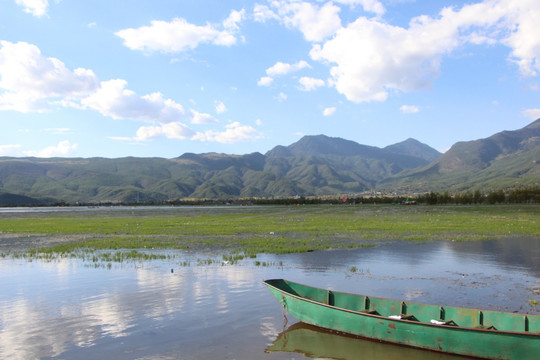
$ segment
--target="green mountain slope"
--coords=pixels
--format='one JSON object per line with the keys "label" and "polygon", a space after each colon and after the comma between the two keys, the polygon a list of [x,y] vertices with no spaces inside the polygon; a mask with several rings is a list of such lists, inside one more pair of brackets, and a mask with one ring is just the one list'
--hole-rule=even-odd
{"label": "green mountain slope", "polygon": [[390,191],[394,192],[484,190],[517,187],[525,185],[538,185],[540,174],[540,119],[523,129],[502,132],[485,139],[457,143],[444,155],[424,144],[412,139],[383,148],[361,145],[352,141],[324,136],[306,136],[290,146],[277,146],[264,155],[257,153],[242,155],[231,155],[211,153],[203,154],[187,153],[174,159],[129,157],[116,159],[98,158],[0,158],[0,205],[65,202],[144,202],[194,198],[271,197],[350,194],[371,190]]}
{"label": "green mountain slope", "polygon": [[379,186],[380,189],[393,189],[399,191],[426,191],[430,190],[439,191],[489,190],[540,184],[540,118],[529,125],[521,129],[513,131],[504,131],[487,138],[473,141],[457,143],[437,160],[427,166],[402,172],[402,173],[384,180]]}

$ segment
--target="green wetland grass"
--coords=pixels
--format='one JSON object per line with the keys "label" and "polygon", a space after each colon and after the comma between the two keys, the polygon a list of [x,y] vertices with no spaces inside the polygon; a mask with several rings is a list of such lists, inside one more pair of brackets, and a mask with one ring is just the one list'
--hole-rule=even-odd
{"label": "green wetland grass", "polygon": [[[329,249],[374,246],[381,242],[400,241],[426,242],[443,240],[450,241],[473,241],[497,239],[512,237],[540,237],[540,227],[538,223],[540,205],[407,206],[393,205],[363,205],[264,206],[191,209],[187,207],[164,211],[157,208],[153,210],[112,211],[47,213],[24,213],[0,219],[0,235],[10,235],[10,244],[2,243],[3,255],[47,258],[62,257],[82,257],[86,259],[119,262],[130,260],[150,260],[154,256],[163,256],[146,250],[182,249],[197,252],[213,251],[222,254],[224,262],[234,263],[246,258],[256,258],[257,254],[266,253],[278,254]],[[23,239],[31,236],[44,241],[25,248]],[[0,242],[5,242],[5,236],[0,238]]]}

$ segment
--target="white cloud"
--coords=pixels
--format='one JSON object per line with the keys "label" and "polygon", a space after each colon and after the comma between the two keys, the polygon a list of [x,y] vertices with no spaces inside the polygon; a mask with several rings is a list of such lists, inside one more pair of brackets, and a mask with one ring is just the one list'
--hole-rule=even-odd
{"label": "white cloud", "polygon": [[162,94],[157,93],[141,96],[130,90],[125,88],[127,81],[120,79],[116,79],[102,82],[99,90],[87,97],[82,99],[81,103],[85,106],[93,109],[99,111],[102,115],[111,117],[114,119],[129,119],[138,121],[151,122],[158,121],[163,123],[177,121],[184,118],[184,110],[182,106],[172,100],[163,98]]}
{"label": "white cloud", "polygon": [[22,7],[23,7],[25,12],[33,15],[34,16],[39,17],[43,16],[47,14],[48,6],[48,0],[16,0],[16,4]]}
{"label": "white cloud", "polygon": [[522,113],[524,116],[532,120],[536,120],[540,118],[540,109],[527,109],[522,112]]}
{"label": "white cloud", "polygon": [[269,86],[273,83],[273,79],[272,77],[264,76],[266,77],[261,77],[257,83],[258,86]]}
{"label": "white cloud", "polygon": [[535,76],[540,69],[540,37],[536,36],[536,22],[540,15],[540,2],[533,0],[514,1],[510,0],[487,0],[480,3],[466,5],[459,9],[447,7],[442,10],[436,18],[424,15],[412,19],[407,27],[394,26],[376,19],[360,18],[337,31],[331,39],[321,44],[314,44],[310,53],[312,59],[331,64],[330,75],[337,91],[353,102],[385,101],[390,92],[400,91],[405,92],[429,88],[439,74],[443,57],[466,44],[503,44],[511,48],[509,59],[518,65],[522,75]]}
{"label": "white cloud", "polygon": [[403,105],[400,107],[400,111],[404,114],[408,114],[417,113],[419,112],[419,108],[417,106],[411,105]]}
{"label": "white cloud", "polygon": [[325,81],[321,79],[314,78],[308,77],[303,77],[299,79],[300,86],[301,84],[300,90],[305,91],[313,91],[320,87],[324,86],[325,85]]}
{"label": "white cloud", "polygon": [[336,110],[336,107],[328,107],[323,110],[323,115],[326,116],[330,116],[334,114]]}
{"label": "white cloud", "polygon": [[540,71],[540,38],[538,35],[538,20],[540,17],[540,2],[533,0],[524,0],[520,1],[501,1],[501,11],[508,12],[508,29],[511,30],[510,35],[502,40],[502,43],[508,46],[512,49],[510,59],[518,65],[522,74],[526,76],[536,76],[538,71]]}
{"label": "white cloud", "polygon": [[271,19],[275,20],[279,20],[279,16],[266,5],[256,4],[255,3],[253,13],[253,17],[256,22],[266,22],[266,21]]}
{"label": "white cloud", "polygon": [[305,68],[312,68],[307,62],[302,60],[294,64],[290,64],[281,62],[278,62],[266,70],[266,74],[271,77],[275,77],[279,75],[285,75],[294,72],[298,71]]}
{"label": "white cloud", "polygon": [[257,139],[262,137],[262,134],[255,129],[251,126],[247,125],[243,125],[238,122],[233,122],[233,123],[226,125],[226,130],[222,131],[222,132],[210,130],[205,132],[198,132],[194,137],[193,135],[192,140],[198,140],[206,142],[233,143]]}
{"label": "white cloud", "polygon": [[194,110],[191,110],[192,117],[190,122],[193,124],[203,124],[218,123],[219,121],[211,115],[210,114],[202,113],[198,112]]}
{"label": "white cloud", "polygon": [[18,151],[21,147],[21,145],[0,145],[0,156],[16,156],[18,153]]}
{"label": "white cloud", "polygon": [[43,158],[58,157],[64,157],[73,153],[77,148],[77,144],[72,144],[66,140],[60,142],[55,146],[50,146],[43,149],[39,151],[24,151],[25,156],[30,156]]}
{"label": "white cloud", "polygon": [[275,0],[270,3],[272,10],[268,7],[264,6],[260,6],[256,8],[255,17],[257,21],[264,21],[271,18],[276,18],[288,27],[299,29],[303,34],[306,40],[312,42],[319,42],[333,35],[341,26],[341,20],[339,16],[340,8],[331,2],[327,2],[321,6],[309,2],[293,0]]}
{"label": "white cloud", "polygon": [[215,110],[217,114],[221,114],[227,111],[227,109],[225,105],[222,101],[216,101],[215,104]]}
{"label": "white cloud", "polygon": [[[127,82],[122,79],[114,79],[100,82],[91,70],[81,69],[70,70],[58,59],[44,57],[35,45],[0,41],[0,110],[13,110],[22,112],[45,111],[53,104],[81,109],[94,109],[104,116],[116,119],[125,119],[150,123],[153,125],[140,127],[133,138],[115,137],[114,140],[126,140],[145,141],[161,137],[172,139],[188,139],[229,143],[257,138],[261,135],[253,128],[236,122],[229,125],[222,132],[210,130],[204,133],[197,133],[182,122],[189,121],[194,124],[209,124],[219,122],[212,115],[191,110],[188,116],[181,105],[157,92],[141,96],[127,88]],[[39,151],[28,151],[23,153],[29,156],[47,157],[56,156],[66,156],[77,148],[77,144],[72,144],[68,141],[62,141],[56,146],[51,146]],[[242,18],[242,13],[233,13],[226,25],[232,29]],[[49,128],[44,131],[56,134],[67,134],[70,128]],[[215,101],[215,109],[218,114],[226,111],[225,103]],[[17,149],[16,145],[4,145],[0,150],[3,153]]]}
{"label": "white cloud", "polygon": [[69,100],[90,94],[98,88],[99,82],[94,73],[90,70],[78,68],[73,71],[69,70],[60,60],[43,56],[37,46],[23,42],[13,43],[6,41],[0,41],[0,92],[0,110],[13,110],[21,112],[45,111],[50,108],[50,100],[60,98]]}
{"label": "white cloud", "polygon": [[377,0],[335,0],[335,2],[352,6],[359,5],[363,7],[364,11],[369,12],[375,13],[376,15],[381,16],[386,12],[386,10],[381,2]]}
{"label": "white cloud", "polygon": [[227,143],[228,144],[257,139],[262,137],[261,133],[256,130],[252,126],[244,125],[238,122],[234,122],[226,125],[224,131],[209,130],[204,132],[196,132],[179,122],[171,122],[171,123],[140,127],[137,132],[135,138],[115,138],[119,140],[124,140],[147,141],[163,137],[170,139],[189,140],[195,141]]}
{"label": "white cloud", "polygon": [[239,26],[238,24],[242,22],[246,17],[245,10],[243,9],[239,11],[235,10],[232,10],[229,16],[226,20],[223,21],[223,25],[225,29],[227,29],[232,32],[237,31],[239,30]]}
{"label": "white cloud", "polygon": [[146,126],[140,127],[137,131],[135,138],[132,140],[142,141],[146,141],[154,139],[161,137],[165,137],[171,139],[176,139],[183,140],[191,138],[195,134],[194,131],[189,128],[180,122],[169,122],[171,123],[162,124],[155,126]]}
{"label": "white cloud", "polygon": [[454,47],[458,44],[451,31],[443,28],[438,29],[434,24],[432,30],[425,25],[412,28],[408,30],[364,18],[359,18],[347,27],[339,31],[333,39],[327,42],[322,46],[314,46],[310,54],[314,60],[326,61],[335,64],[330,71],[334,85],[337,91],[353,102],[362,102],[375,100],[382,101],[386,100],[390,89],[405,91],[417,90],[428,87],[439,72],[440,56],[450,48]]}
{"label": "white cloud", "polygon": [[133,50],[150,51],[148,52],[157,51],[171,53],[181,52],[195,48],[201,44],[211,44],[225,46],[232,46],[238,42],[236,35],[239,29],[238,25],[245,17],[245,10],[237,11],[233,9],[227,19],[222,24],[223,29],[219,29],[217,25],[209,24],[202,26],[192,24],[181,18],[176,18],[169,22],[158,20],[152,21],[150,26],[144,26],[137,28],[130,28],[117,31],[115,34],[124,40],[124,45]]}
{"label": "white cloud", "polygon": [[257,119],[256,118],[255,123],[257,126],[262,126],[263,123],[261,119]]}
{"label": "white cloud", "polygon": [[266,69],[266,74],[269,75],[260,78],[257,84],[259,86],[270,86],[273,82],[275,77],[291,73],[296,72],[305,68],[312,68],[306,61],[301,60],[296,63],[292,64],[281,62],[277,62],[272,66]]}

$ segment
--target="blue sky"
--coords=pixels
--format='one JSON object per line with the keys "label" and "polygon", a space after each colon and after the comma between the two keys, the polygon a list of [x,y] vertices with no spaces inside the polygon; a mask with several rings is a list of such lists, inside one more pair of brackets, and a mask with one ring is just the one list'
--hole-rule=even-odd
{"label": "blue sky", "polygon": [[175,157],[187,152],[242,154],[267,151],[277,145],[289,145],[305,135],[325,134],[383,148],[411,137],[444,152],[456,142],[487,137],[499,131],[519,129],[540,117],[540,28],[536,25],[540,14],[540,1],[532,0],[439,1],[423,0],[348,0],[318,1],[289,0],[229,1],[191,0],[175,1],[133,0],[3,0],[0,4],[0,156],[75,157]]}

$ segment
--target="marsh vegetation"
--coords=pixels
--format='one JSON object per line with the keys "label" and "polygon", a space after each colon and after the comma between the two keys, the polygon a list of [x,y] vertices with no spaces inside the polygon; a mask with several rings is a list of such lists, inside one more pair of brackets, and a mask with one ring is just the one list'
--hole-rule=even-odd
{"label": "marsh vegetation", "polygon": [[0,252],[5,256],[51,259],[62,257],[76,257],[94,261],[120,262],[129,260],[162,259],[173,256],[166,249],[179,249],[201,253],[210,252],[222,257],[224,262],[233,263],[246,258],[251,259],[262,253],[281,254],[330,249],[368,247],[391,241],[410,241],[419,243],[444,240],[453,241],[477,241],[516,237],[540,237],[538,222],[540,205],[515,205],[425,206],[369,205],[354,205],[270,206],[230,207],[127,208],[123,209],[103,208],[92,211],[50,211],[10,213],[0,219]]}

